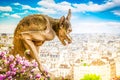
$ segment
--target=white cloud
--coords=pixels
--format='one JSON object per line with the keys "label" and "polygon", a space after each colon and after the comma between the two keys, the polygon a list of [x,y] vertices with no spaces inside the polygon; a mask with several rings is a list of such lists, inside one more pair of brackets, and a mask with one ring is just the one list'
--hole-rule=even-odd
{"label": "white cloud", "polygon": [[101,11],[105,10],[105,5],[100,5],[92,3],[94,2],[89,2],[89,4],[73,4],[74,8],[75,7],[77,8],[73,10],[76,12],[81,12],[88,11],[92,12]]}
{"label": "white cloud", "polygon": [[82,22],[76,23],[78,22],[74,23],[73,23],[72,27],[73,29],[73,33],[120,33],[120,22]]}
{"label": "white cloud", "polygon": [[16,6],[22,6],[22,9],[35,10],[36,10],[36,8],[32,8],[32,7],[28,5],[24,5],[17,2],[18,3],[12,3]]}
{"label": "white cloud", "polygon": [[[102,11],[113,8],[113,7],[120,6],[120,0],[106,0],[104,4],[97,4],[90,1],[90,2],[86,4],[87,3],[82,3],[76,4],[78,3],[74,4],[76,3],[70,3],[65,1],[58,3],[57,3],[53,0],[40,0],[37,4],[41,7],[36,7],[34,8],[28,5],[24,5],[19,3],[14,3],[14,5],[18,6],[22,6],[22,10],[23,9],[33,10],[41,12],[45,14],[56,14],[58,12],[66,12],[69,10],[67,9],[72,9],[72,12],[87,12],[85,11],[93,12],[97,12]],[[118,14],[118,15],[120,14],[116,13],[114,14]]]}
{"label": "white cloud", "polygon": [[16,14],[13,14],[9,16],[16,18],[20,18],[20,16]]}
{"label": "white cloud", "polygon": [[10,16],[10,14],[8,13],[3,13],[3,16]]}
{"label": "white cloud", "polygon": [[12,4],[16,5],[15,6],[21,5],[21,4],[17,2]]}
{"label": "white cloud", "polygon": [[3,13],[2,16],[3,18],[4,16],[16,18],[21,18],[17,13],[15,14]]}
{"label": "white cloud", "polygon": [[56,11],[52,9],[40,8],[36,8],[36,10],[45,14],[56,14],[57,12]]}
{"label": "white cloud", "polygon": [[8,12],[12,11],[12,8],[9,6],[4,6],[6,7],[0,6],[0,11],[4,11]]}
{"label": "white cloud", "polygon": [[73,4],[74,8],[75,6],[74,10],[75,12],[84,11],[82,12],[86,11],[95,12],[99,11],[103,11],[117,6],[120,6],[120,0],[112,0],[114,1],[109,1],[104,4],[96,4],[92,2],[90,2],[87,4]]}
{"label": "white cloud", "polygon": [[52,9],[56,11],[56,10],[61,11],[67,11],[69,8],[72,9],[73,12],[83,12],[87,11],[94,12],[102,11],[118,6],[120,6],[120,0],[106,1],[106,3],[102,4],[97,4],[90,1],[88,4],[82,3],[79,4],[75,3],[77,4],[72,4],[68,2],[64,1],[59,3],[55,3],[55,1],[53,0],[42,0],[38,2],[38,5],[42,6],[42,8]]}
{"label": "white cloud", "polygon": [[116,10],[112,12],[115,13],[113,14],[120,16],[120,10]]}
{"label": "white cloud", "polygon": [[24,5],[19,3],[14,3],[14,5],[18,6],[22,6],[22,9],[25,9],[38,11],[44,13],[51,14],[55,14],[60,11],[61,12],[66,12],[69,10],[67,9],[72,9],[72,12],[87,12],[85,11],[93,12],[97,12],[106,10],[117,6],[120,6],[120,0],[111,0],[113,1],[109,0],[107,1],[103,4],[97,4],[90,1],[90,2],[86,4],[87,3],[82,3],[76,4],[78,3],[74,4],[76,3],[70,3],[65,1],[58,3],[57,3],[53,0],[40,0],[37,4],[41,7],[36,7],[34,8],[28,5]]}
{"label": "white cloud", "polygon": [[60,3],[55,3],[54,0],[42,0],[38,2],[38,5],[42,6],[44,8],[50,9],[54,9],[56,12],[56,10],[61,11],[66,11],[70,8],[72,8],[71,3],[64,1]]}
{"label": "white cloud", "polygon": [[14,3],[15,6],[22,6],[22,10],[23,9],[33,10],[41,12],[45,14],[55,14],[58,12],[56,11],[61,11],[65,12],[68,11],[69,8],[73,8],[71,7],[71,3],[69,3],[65,1],[64,1],[60,3],[55,3],[54,0],[41,0],[43,1],[39,1],[38,4],[40,7],[36,7],[34,8],[28,5],[24,5],[19,3]]}
{"label": "white cloud", "polygon": [[24,9],[35,10],[37,9],[30,7],[32,6],[26,5],[22,5],[23,10]]}

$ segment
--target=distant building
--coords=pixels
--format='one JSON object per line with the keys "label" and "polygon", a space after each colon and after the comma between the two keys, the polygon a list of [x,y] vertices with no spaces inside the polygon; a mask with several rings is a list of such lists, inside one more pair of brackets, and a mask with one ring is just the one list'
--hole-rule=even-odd
{"label": "distant building", "polygon": [[111,79],[115,77],[116,77],[116,63],[114,59],[109,59],[110,69],[110,75]]}
{"label": "distant building", "polygon": [[119,76],[120,76],[120,57],[116,58],[116,75]]}
{"label": "distant building", "polygon": [[13,35],[12,34],[8,34],[2,33],[4,34],[0,34],[0,48],[3,47],[8,47],[12,45],[13,39]]}
{"label": "distant building", "polygon": [[55,71],[56,75],[55,73],[56,76],[60,76],[64,77],[68,75],[70,73],[70,69],[71,69],[69,65],[70,64],[60,64],[56,72]]}

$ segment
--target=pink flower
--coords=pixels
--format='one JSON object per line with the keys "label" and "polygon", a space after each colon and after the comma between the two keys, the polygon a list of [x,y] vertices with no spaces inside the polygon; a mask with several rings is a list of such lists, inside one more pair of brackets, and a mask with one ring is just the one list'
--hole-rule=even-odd
{"label": "pink flower", "polygon": [[30,75],[30,79],[34,78],[33,77],[33,75]]}
{"label": "pink flower", "polygon": [[34,69],[33,69],[29,72],[34,73]]}
{"label": "pink flower", "polygon": [[27,67],[23,66],[22,65],[22,69],[25,69]]}
{"label": "pink flower", "polygon": [[14,56],[12,55],[11,54],[8,58],[8,62],[9,60],[10,62],[14,60]]}
{"label": "pink flower", "polygon": [[40,78],[42,76],[39,74],[40,73],[36,74],[35,78]]}
{"label": "pink flower", "polygon": [[21,55],[16,55],[16,61],[21,61],[23,59],[19,56]]}
{"label": "pink flower", "polygon": [[24,66],[22,66],[21,71],[21,73],[24,73],[26,69],[26,67]]}
{"label": "pink flower", "polygon": [[5,64],[9,64],[9,60],[8,62],[5,58],[4,62]]}

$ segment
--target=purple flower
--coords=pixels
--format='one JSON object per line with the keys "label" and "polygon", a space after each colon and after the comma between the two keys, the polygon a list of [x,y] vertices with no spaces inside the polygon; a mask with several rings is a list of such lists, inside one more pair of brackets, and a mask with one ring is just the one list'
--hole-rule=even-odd
{"label": "purple flower", "polygon": [[14,60],[14,56],[12,55],[11,54],[8,58],[9,63],[10,62]]}
{"label": "purple flower", "polygon": [[29,67],[30,66],[30,62],[27,61],[29,60],[24,60],[23,64],[24,66]]}
{"label": "purple flower", "polygon": [[4,58],[6,58],[5,54],[6,56],[6,52],[0,52],[0,58],[6,59]]}
{"label": "purple flower", "polygon": [[12,80],[12,76],[10,76],[9,75],[8,80]]}
{"label": "purple flower", "polygon": [[13,70],[15,66],[14,64],[10,64],[10,67],[9,65],[10,70]]}
{"label": "purple flower", "polygon": [[[0,52],[0,58],[3,64],[4,65],[0,65],[0,70],[4,69],[7,70],[6,72],[2,74],[1,72],[0,75],[0,80],[6,80],[4,79],[13,80],[13,76],[15,80],[17,78],[19,77],[24,78],[24,76],[25,78],[24,74],[28,74],[26,77],[32,79],[40,79],[41,78],[41,74],[37,74],[35,73],[35,69],[34,68],[38,67],[38,63],[34,60],[31,62],[28,61],[28,59],[27,61],[25,57],[20,57],[22,56],[16,55],[15,57],[12,55],[6,52]],[[21,74],[22,74],[23,72],[23,75],[18,75]]]}
{"label": "purple flower", "polygon": [[10,71],[6,72],[6,77],[14,76],[16,73],[15,71]]}
{"label": "purple flower", "polygon": [[33,68],[34,67],[38,67],[38,63],[36,61],[32,61]]}
{"label": "purple flower", "polygon": [[19,62],[17,63],[23,65],[23,61],[21,60],[20,60],[16,62]]}
{"label": "purple flower", "polygon": [[0,80],[4,80],[5,79],[5,75],[0,74]]}
{"label": "purple flower", "polygon": [[21,73],[24,73],[26,71],[26,67],[24,66],[22,66],[21,71]]}
{"label": "purple flower", "polygon": [[16,75],[16,73],[17,72],[13,71],[11,73],[12,76]]}
{"label": "purple flower", "polygon": [[11,72],[9,70],[7,73],[6,71],[6,76],[10,76],[11,74]]}
{"label": "purple flower", "polygon": [[17,68],[13,68],[12,72],[13,71],[15,72],[19,69]]}
{"label": "purple flower", "polygon": [[0,52],[0,56],[4,56],[6,53],[7,52]]}

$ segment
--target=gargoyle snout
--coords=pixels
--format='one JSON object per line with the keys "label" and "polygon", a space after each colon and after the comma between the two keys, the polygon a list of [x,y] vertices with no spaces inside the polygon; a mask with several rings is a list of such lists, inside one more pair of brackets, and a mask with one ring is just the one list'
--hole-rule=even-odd
{"label": "gargoyle snout", "polygon": [[72,32],[72,28],[69,28],[68,31],[68,33]]}

